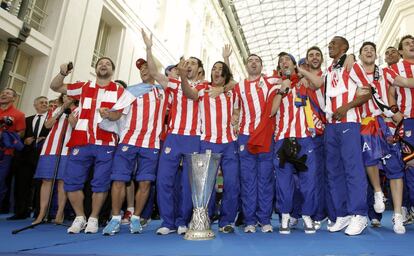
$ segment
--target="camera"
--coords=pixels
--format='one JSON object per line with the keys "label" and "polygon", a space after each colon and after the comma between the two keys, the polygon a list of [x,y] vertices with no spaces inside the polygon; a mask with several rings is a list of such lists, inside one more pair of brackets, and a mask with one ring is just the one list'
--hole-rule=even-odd
{"label": "camera", "polygon": [[3,116],[5,117],[0,118],[0,128],[5,129],[7,129],[13,125],[13,120],[12,118],[8,116]]}

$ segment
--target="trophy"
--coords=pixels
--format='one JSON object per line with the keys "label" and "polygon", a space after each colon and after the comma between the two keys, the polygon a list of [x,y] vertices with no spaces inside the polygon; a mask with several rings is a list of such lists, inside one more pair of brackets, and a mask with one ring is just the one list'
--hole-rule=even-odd
{"label": "trophy", "polygon": [[203,154],[190,154],[186,155],[186,160],[189,166],[189,175],[192,194],[193,209],[193,213],[189,228],[184,237],[187,240],[207,240],[212,239],[216,236],[210,227],[210,220],[208,214],[208,205],[214,186],[220,160],[220,154],[215,154],[208,151]]}

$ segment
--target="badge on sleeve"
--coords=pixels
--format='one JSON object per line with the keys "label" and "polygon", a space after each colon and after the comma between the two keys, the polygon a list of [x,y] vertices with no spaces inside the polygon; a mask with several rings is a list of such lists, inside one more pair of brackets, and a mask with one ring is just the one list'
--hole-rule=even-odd
{"label": "badge on sleeve", "polygon": [[78,148],[74,148],[72,152],[72,155],[78,155],[79,151],[79,149]]}

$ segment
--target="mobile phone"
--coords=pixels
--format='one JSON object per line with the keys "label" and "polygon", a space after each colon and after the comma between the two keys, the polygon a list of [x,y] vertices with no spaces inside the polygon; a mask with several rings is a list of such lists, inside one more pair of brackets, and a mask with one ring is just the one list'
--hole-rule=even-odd
{"label": "mobile phone", "polygon": [[67,72],[73,69],[73,63],[71,62],[70,61],[67,65]]}

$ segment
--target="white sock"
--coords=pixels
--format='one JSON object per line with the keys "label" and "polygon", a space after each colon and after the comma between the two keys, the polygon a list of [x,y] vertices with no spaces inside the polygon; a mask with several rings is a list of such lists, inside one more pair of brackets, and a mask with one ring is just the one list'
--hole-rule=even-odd
{"label": "white sock", "polygon": [[134,211],[134,207],[129,207],[128,206],[127,211],[130,211],[132,214]]}
{"label": "white sock", "polygon": [[131,218],[131,220],[135,219],[140,220],[140,216],[132,215]]}
{"label": "white sock", "polygon": [[111,219],[119,221],[121,221],[121,215],[113,215]]}

